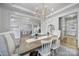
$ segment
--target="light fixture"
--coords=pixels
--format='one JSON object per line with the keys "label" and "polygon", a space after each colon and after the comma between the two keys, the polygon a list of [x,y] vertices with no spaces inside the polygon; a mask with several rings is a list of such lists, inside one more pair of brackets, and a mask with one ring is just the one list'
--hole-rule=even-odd
{"label": "light fixture", "polygon": [[37,7],[36,6],[35,11],[34,15],[39,18],[43,20],[45,20],[47,15],[48,15],[48,14],[53,12],[54,8],[48,9],[50,8],[46,5],[45,4],[44,2],[42,5],[43,6]]}

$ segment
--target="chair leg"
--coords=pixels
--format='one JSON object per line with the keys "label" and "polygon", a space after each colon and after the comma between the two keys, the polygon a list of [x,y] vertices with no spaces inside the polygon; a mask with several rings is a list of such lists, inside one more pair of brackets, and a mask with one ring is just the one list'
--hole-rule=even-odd
{"label": "chair leg", "polygon": [[54,56],[54,50],[52,48],[50,51],[50,56]]}
{"label": "chair leg", "polygon": [[50,53],[51,51],[50,56],[53,56],[57,55],[56,49],[51,49],[50,51]]}
{"label": "chair leg", "polygon": [[56,48],[54,51],[54,55],[57,55]]}

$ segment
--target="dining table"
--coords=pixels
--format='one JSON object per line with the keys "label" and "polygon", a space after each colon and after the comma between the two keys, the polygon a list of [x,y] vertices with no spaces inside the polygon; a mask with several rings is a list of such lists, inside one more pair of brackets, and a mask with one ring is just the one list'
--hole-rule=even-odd
{"label": "dining table", "polygon": [[20,39],[24,41],[21,43],[19,48],[18,49],[18,53],[21,55],[23,55],[32,51],[42,46],[41,41],[42,40],[50,40],[52,37],[52,35],[44,35],[46,36],[42,36],[35,38],[26,38],[26,36],[24,36]]}

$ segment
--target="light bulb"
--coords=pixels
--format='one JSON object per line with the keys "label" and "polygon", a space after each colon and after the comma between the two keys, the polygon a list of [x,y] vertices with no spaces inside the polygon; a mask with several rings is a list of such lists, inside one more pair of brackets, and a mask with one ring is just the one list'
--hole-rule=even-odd
{"label": "light bulb", "polygon": [[55,8],[52,8],[52,12],[54,9]]}

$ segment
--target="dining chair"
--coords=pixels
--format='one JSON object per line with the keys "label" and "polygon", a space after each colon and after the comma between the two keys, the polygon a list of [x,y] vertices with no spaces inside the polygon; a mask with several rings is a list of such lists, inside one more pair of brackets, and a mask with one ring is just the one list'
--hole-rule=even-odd
{"label": "dining chair", "polygon": [[38,50],[42,57],[43,56],[49,56],[50,54],[50,49],[51,45],[49,44],[51,44],[51,40],[41,40],[42,48],[39,50]]}
{"label": "dining chair", "polygon": [[53,35],[51,39],[52,41],[51,45],[51,49],[50,52],[51,50],[51,55],[56,55],[57,53],[56,52],[56,48],[57,50],[60,46],[60,39],[59,41],[60,34],[60,30],[56,30],[52,32],[54,33],[51,35]]}

